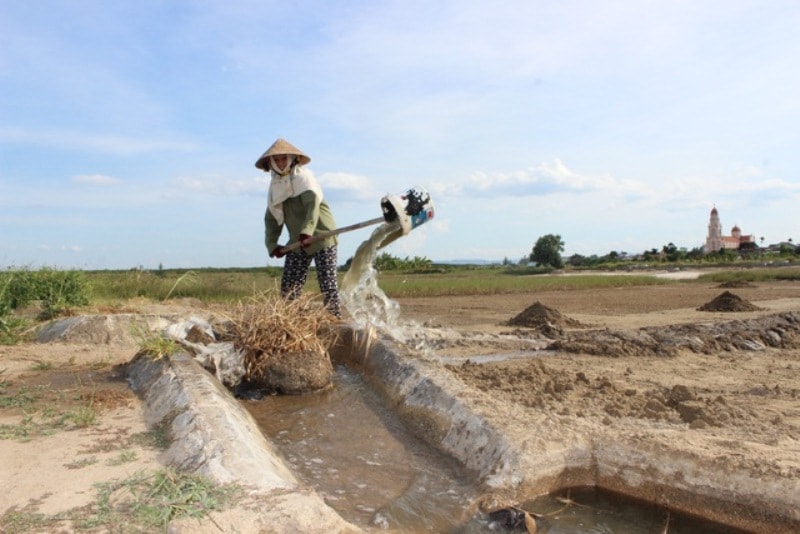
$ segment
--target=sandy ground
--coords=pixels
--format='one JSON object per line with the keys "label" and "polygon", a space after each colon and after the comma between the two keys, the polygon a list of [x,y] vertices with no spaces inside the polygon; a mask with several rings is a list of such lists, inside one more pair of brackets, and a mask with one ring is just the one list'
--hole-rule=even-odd
{"label": "sandy ground", "polygon": [[[694,281],[665,286],[583,291],[546,292],[478,298],[402,299],[403,315],[444,331],[456,329],[462,336],[441,335],[436,352],[451,372],[479,393],[469,395],[471,405],[506,435],[520,443],[529,442],[534,427],[557,441],[557,436],[594,437],[610,443],[640,442],[667,458],[675,452],[706,467],[709,472],[732,473],[746,481],[738,490],[743,494],[780,483],[791,496],[800,492],[800,283],[760,283],[751,287],[726,288]],[[700,311],[712,303],[728,302],[731,295],[739,307],[754,311]],[[749,524],[758,532],[792,532],[800,522],[798,515],[793,526],[774,528]],[[744,502],[759,512],[770,515],[763,503]],[[545,321],[528,320],[528,326],[509,324],[512,319],[538,319]],[[770,340],[771,334],[779,332],[779,339]]]}
{"label": "sandy ground", "polygon": [[[800,339],[795,329],[773,324],[779,319],[800,313],[800,283],[772,282],[728,290],[760,310],[741,312],[713,312],[697,310],[726,291],[718,286],[683,280],[670,285],[586,291],[556,291],[496,296],[399,299],[402,319],[420,322],[431,330],[436,352],[449,370],[480,394],[491,396],[496,417],[525,410],[596,422],[608,431],[626,433],[633,427],[666,429],[686,438],[684,444],[725,469],[793,481],[800,481]],[[115,366],[129,361],[137,351],[134,338],[73,342],[35,343],[0,347],[0,430],[0,486],[0,513],[7,532],[11,514],[21,512],[52,515],[91,504],[97,497],[97,484],[125,478],[140,469],[158,469],[158,448],[147,438],[139,401],[120,378]],[[536,303],[557,313],[546,326],[514,326],[507,323]],[[201,314],[206,312],[198,302],[184,302],[158,309],[145,303],[133,304],[127,311],[146,313]],[[742,345],[736,331],[766,331],[783,328],[779,344]],[[89,404],[99,415],[93,424],[83,425],[76,413]],[[486,355],[502,354],[509,358],[476,365]],[[530,350],[551,348],[538,358],[524,357]],[[34,404],[22,402],[32,396]]]}

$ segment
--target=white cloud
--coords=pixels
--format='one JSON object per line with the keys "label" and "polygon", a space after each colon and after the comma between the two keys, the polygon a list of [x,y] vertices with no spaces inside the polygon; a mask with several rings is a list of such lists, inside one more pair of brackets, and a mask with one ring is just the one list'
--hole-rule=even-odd
{"label": "white cloud", "polygon": [[436,183],[431,188],[431,192],[441,193],[445,195],[460,196],[478,194],[488,198],[506,196],[542,196],[560,193],[569,193],[582,194],[598,192],[619,196],[646,196],[650,188],[643,182],[632,180],[620,180],[608,174],[591,175],[576,173],[558,158],[551,162],[546,162],[535,167],[524,170],[507,172],[495,172],[475,171],[464,184],[450,184]]}

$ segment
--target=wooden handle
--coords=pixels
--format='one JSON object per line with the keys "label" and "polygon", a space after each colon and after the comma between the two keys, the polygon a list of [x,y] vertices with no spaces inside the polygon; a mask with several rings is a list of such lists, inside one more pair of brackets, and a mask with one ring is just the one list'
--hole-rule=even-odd
{"label": "wooden handle", "polygon": [[[338,228],[334,230],[316,234],[309,240],[309,244],[332,236],[380,223],[385,221],[384,217],[380,217],[347,226]],[[295,250],[301,247],[300,241],[294,242],[284,247],[282,249],[286,252]]]}

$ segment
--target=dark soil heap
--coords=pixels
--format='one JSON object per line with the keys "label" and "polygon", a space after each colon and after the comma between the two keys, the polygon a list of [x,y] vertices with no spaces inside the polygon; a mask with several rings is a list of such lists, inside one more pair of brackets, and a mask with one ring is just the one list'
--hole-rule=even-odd
{"label": "dark soil heap", "polygon": [[547,327],[553,327],[561,329],[569,327],[578,328],[585,326],[578,321],[567,317],[556,310],[548,307],[537,301],[532,305],[506,323],[509,326],[517,326],[534,328]]}
{"label": "dark soil heap", "polygon": [[734,294],[728,291],[725,291],[714,299],[696,309],[700,311],[735,312],[739,312],[758,311],[763,309],[758,307]]}

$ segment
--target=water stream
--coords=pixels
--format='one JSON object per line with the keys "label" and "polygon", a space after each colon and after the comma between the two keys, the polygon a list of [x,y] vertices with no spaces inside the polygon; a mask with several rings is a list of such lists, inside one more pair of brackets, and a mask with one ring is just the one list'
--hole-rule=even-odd
{"label": "water stream", "polygon": [[349,269],[342,279],[340,292],[342,301],[350,316],[354,327],[367,330],[374,330],[424,354],[432,352],[425,339],[424,329],[412,321],[401,321],[399,304],[389,298],[379,286],[377,280],[377,272],[373,265],[380,249],[399,237],[397,224],[384,223],[373,231],[372,235],[359,246]]}

